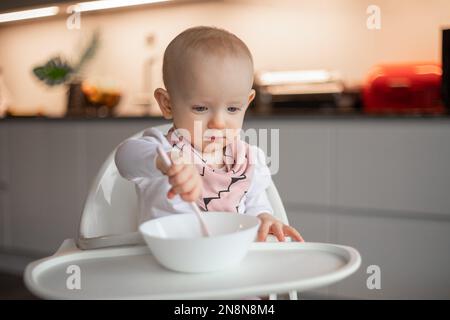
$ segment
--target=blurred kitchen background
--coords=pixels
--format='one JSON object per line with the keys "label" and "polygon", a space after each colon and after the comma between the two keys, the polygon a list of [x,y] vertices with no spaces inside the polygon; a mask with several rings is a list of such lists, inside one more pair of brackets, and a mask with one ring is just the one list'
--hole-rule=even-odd
{"label": "blurred kitchen background", "polygon": [[[337,243],[355,247],[362,254],[362,266],[356,274],[338,284],[302,294],[303,298],[412,299],[450,299],[450,176],[449,59],[450,0],[276,0],[168,1],[106,9],[99,8],[99,3],[79,3],[71,1],[21,1],[0,2],[0,298],[35,298],[24,288],[21,276],[28,262],[53,254],[64,239],[76,237],[81,213],[90,185],[104,160],[122,140],[145,128],[165,123],[153,98],[153,89],[162,86],[161,66],[164,49],[175,36],[187,28],[199,25],[217,26],[233,32],[245,42],[254,55],[256,97],[246,118],[245,128],[280,128],[280,170],[273,177],[286,207],[290,221],[308,241]],[[381,270],[381,289],[367,289],[367,267],[377,265]],[[48,8],[26,13],[19,11]]]}

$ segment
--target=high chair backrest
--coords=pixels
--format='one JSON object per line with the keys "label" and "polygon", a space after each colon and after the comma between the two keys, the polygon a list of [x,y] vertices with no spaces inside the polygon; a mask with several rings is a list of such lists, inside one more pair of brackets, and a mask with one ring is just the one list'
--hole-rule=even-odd
{"label": "high chair backrest", "polygon": [[[92,184],[85,203],[81,218],[77,243],[81,249],[89,249],[112,246],[138,244],[143,242],[138,231],[138,204],[135,186],[133,183],[121,177],[116,167],[114,160],[115,148],[103,164]],[[272,182],[266,191],[270,202],[275,212],[275,216],[286,224],[288,224],[287,216],[281,199],[275,186]],[[154,127],[166,134],[171,125],[168,124]],[[144,131],[141,131],[131,137],[141,137]]]}

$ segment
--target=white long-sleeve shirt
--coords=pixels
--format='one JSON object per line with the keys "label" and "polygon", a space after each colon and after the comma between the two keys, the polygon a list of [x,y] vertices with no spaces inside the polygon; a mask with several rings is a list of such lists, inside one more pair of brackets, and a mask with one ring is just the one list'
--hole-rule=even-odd
{"label": "white long-sleeve shirt", "polygon": [[[135,183],[136,187],[139,204],[139,224],[147,220],[176,213],[194,213],[190,205],[181,199],[178,195],[171,199],[167,199],[167,193],[171,187],[167,176],[163,175],[156,167],[155,163],[157,152],[157,146],[160,144],[165,151],[169,152],[172,148],[168,141],[162,132],[154,128],[150,128],[144,131],[142,137],[136,138],[131,138],[124,141],[118,146],[115,156],[115,162],[119,172],[124,178]],[[266,164],[266,160],[264,152],[259,148],[255,146],[250,146],[250,152],[253,152],[255,161],[254,172],[250,187],[246,195],[242,198],[238,208],[238,212],[255,216],[264,212],[273,214],[273,210],[268,199],[265,191],[271,181],[271,176],[270,171]]]}

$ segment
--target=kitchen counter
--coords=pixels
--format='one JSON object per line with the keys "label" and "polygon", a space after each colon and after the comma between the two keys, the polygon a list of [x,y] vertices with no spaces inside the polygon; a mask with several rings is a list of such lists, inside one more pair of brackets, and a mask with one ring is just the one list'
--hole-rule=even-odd
{"label": "kitchen counter", "polygon": [[[361,113],[340,113],[318,114],[307,114],[295,112],[291,113],[274,113],[268,114],[248,113],[245,118],[247,120],[271,120],[326,120],[353,120],[410,120],[441,120],[450,119],[450,113],[439,115],[427,115],[423,114],[417,115],[408,114],[402,115],[398,114],[386,115],[369,115]],[[162,116],[128,116],[106,117],[56,117],[34,116],[7,116],[9,117],[0,118],[0,123],[7,121],[34,121],[38,120],[49,121],[120,121],[124,120],[141,121],[149,121],[156,120],[165,121]]]}

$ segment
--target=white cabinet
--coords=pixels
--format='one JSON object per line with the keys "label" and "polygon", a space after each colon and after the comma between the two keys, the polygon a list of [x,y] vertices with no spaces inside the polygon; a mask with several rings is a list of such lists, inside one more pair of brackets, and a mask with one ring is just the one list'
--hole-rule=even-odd
{"label": "white cabinet", "polygon": [[86,175],[85,164],[86,156],[84,150],[82,136],[78,126],[70,126],[63,122],[48,124],[45,129],[48,156],[46,160],[44,172],[46,183],[46,188],[43,194],[45,197],[45,210],[44,214],[46,221],[50,222],[56,230],[48,233],[50,234],[46,239],[46,243],[42,243],[44,249],[53,252],[61,243],[61,239],[70,238],[75,238],[77,235],[81,212],[85,197],[85,185]]}
{"label": "white cabinet", "polygon": [[46,215],[47,181],[46,170],[49,153],[49,145],[47,139],[46,128],[39,123],[23,122],[17,123],[9,123],[9,148],[8,156],[9,160],[10,182],[9,195],[10,205],[6,214],[9,224],[8,226],[10,237],[6,246],[23,250],[41,250],[48,242],[48,237],[55,232],[56,226]]}
{"label": "white cabinet", "polygon": [[77,163],[76,153],[67,151],[78,144],[75,128],[65,127],[55,123],[48,127],[42,122],[23,121],[9,124],[9,131],[10,153],[8,154],[10,174],[10,205],[7,214],[9,223],[10,241],[7,245],[12,248],[44,255],[55,251],[64,237],[69,236],[74,236],[78,219],[78,213],[80,197],[78,197],[80,169]]}
{"label": "white cabinet", "polygon": [[[261,129],[273,129],[279,131],[279,143],[273,146],[269,146],[269,150],[264,150],[265,148],[261,146],[264,151],[268,151],[275,160],[279,161],[279,170],[273,175],[273,179],[285,203],[304,204],[327,205],[331,204],[332,180],[331,182],[332,175],[330,161],[333,155],[330,127],[328,123],[317,121],[307,121],[299,119],[269,120],[258,120],[254,119],[245,123],[245,130],[250,128]],[[272,150],[279,150],[279,155],[274,155]]]}
{"label": "white cabinet", "polygon": [[280,134],[279,145],[279,171],[273,177],[285,203],[289,204],[323,208],[329,206],[345,208],[354,208],[436,214],[450,215],[450,198],[447,193],[450,188],[450,119],[444,119],[354,119],[326,120],[284,119],[282,120],[251,120],[246,122],[245,128],[266,128],[279,129]]}
{"label": "white cabinet", "polygon": [[401,121],[397,120],[385,121],[341,122],[337,123],[336,142],[336,172],[337,176],[336,201],[335,206],[358,208],[370,208],[378,210],[391,210],[408,212],[435,213],[450,215],[450,199],[449,195],[450,185],[450,121],[445,120],[432,119],[428,121],[420,120]]}

